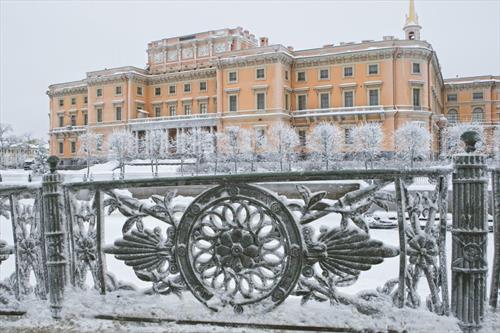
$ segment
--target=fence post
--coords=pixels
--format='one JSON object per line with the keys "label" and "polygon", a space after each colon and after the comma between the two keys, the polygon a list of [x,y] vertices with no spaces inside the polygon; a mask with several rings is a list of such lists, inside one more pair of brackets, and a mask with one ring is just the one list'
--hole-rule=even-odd
{"label": "fence post", "polygon": [[500,167],[498,167],[492,171],[492,211],[494,226],[493,224],[494,236],[494,259],[493,263],[489,302],[491,307],[496,308],[498,301],[498,296],[500,284]]}
{"label": "fence post", "polygon": [[63,178],[56,170],[59,159],[54,156],[50,156],[47,160],[50,166],[50,173],[44,175],[42,182],[43,213],[45,245],[47,256],[47,263],[49,283],[50,305],[53,318],[59,319],[61,316],[62,303],[64,298],[64,290],[68,280],[67,265],[68,256],[67,239],[65,232],[64,206],[63,193],[61,186]]}
{"label": "fence post", "polygon": [[487,169],[485,163],[485,155],[475,154],[475,145],[479,138],[477,133],[473,131],[467,131],[460,137],[466,145],[466,154],[458,154],[453,157],[455,168],[453,176],[453,208],[452,249],[452,313],[459,319],[462,329],[467,332],[479,328],[483,319],[486,294],[486,283],[487,263],[486,258],[487,236]]}

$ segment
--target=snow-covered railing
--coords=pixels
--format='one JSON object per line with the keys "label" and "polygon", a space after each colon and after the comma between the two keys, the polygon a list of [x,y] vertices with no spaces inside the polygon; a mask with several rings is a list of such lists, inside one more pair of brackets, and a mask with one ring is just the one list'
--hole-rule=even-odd
{"label": "snow-covered railing", "polygon": [[[93,288],[110,297],[122,290],[137,290],[138,295],[178,295],[190,293],[209,309],[217,311],[229,307],[238,314],[250,308],[269,310],[297,295],[303,303],[314,301],[348,305],[365,315],[383,313],[389,301],[396,307],[421,307],[419,281],[424,280],[430,293],[425,302],[427,309],[439,315],[455,314],[466,329],[477,327],[482,319],[486,289],[486,167],[482,155],[464,154],[455,156],[454,165],[414,169],[337,170],[316,172],[263,173],[64,183],[61,175],[56,172],[57,159],[52,159],[51,173],[44,176],[41,188],[0,188],[0,212],[11,219],[15,232],[14,245],[0,240],[0,262],[14,253],[17,262],[15,275],[4,283],[0,297],[9,306],[9,292],[19,300],[33,289],[41,299],[49,292],[53,317],[59,318],[64,307],[64,294],[69,286],[85,289],[90,276]],[[352,296],[342,292],[340,288],[355,284],[363,273],[391,257],[398,257],[398,269],[384,273],[388,280],[378,282],[371,291]],[[359,180],[358,185],[328,200],[326,191],[311,191],[309,187],[331,182]],[[452,258],[447,258],[448,179],[453,172],[453,192]],[[141,292],[124,279],[126,274],[115,275],[107,262],[123,262],[146,289]],[[399,246],[390,246],[377,239],[371,229],[395,227]],[[281,196],[266,189],[266,183],[291,183],[296,183],[296,193],[288,192]],[[370,213],[375,209],[396,210],[396,223],[374,219]],[[202,192],[194,198],[180,198],[174,188],[196,186]],[[114,243],[106,243],[105,230],[118,223],[121,230]],[[100,319],[126,318],[126,309],[118,309],[116,313],[103,313],[95,317]],[[137,199],[143,189],[158,192],[147,199]],[[426,177],[432,186],[414,185],[414,180]],[[33,270],[37,285],[32,289],[27,278]],[[498,279],[492,279],[491,293],[498,293]],[[453,276],[451,288],[447,285],[449,270]],[[498,177],[493,189],[498,202]],[[498,219],[498,203],[494,213]]]}
{"label": "snow-covered railing", "polygon": [[301,117],[324,116],[326,115],[339,116],[345,115],[368,114],[393,113],[399,111],[428,111],[428,109],[424,107],[418,107],[408,106],[407,108],[401,109],[395,108],[391,106],[389,107],[380,105],[370,106],[365,106],[343,107],[330,108],[308,109],[302,110],[298,110],[291,112],[292,116],[297,118]]}
{"label": "snow-covered railing", "polygon": [[49,132],[53,133],[74,132],[81,132],[86,131],[87,126],[72,126],[71,125],[67,126],[54,128]]}
{"label": "snow-covered railing", "polygon": [[181,115],[173,116],[151,117],[140,118],[130,119],[129,122],[132,123],[139,123],[162,122],[168,121],[187,120],[208,119],[217,117],[221,115],[217,113],[207,113],[203,114]]}

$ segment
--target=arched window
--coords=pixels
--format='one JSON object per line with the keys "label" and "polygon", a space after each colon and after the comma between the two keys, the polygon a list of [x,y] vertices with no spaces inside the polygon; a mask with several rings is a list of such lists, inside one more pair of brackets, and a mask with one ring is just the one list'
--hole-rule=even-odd
{"label": "arched window", "polygon": [[408,37],[409,40],[414,40],[415,38],[415,33],[412,31],[410,31]]}
{"label": "arched window", "polygon": [[484,112],[482,108],[478,107],[477,107],[473,109],[472,116],[472,122],[477,123],[483,122],[484,120]]}
{"label": "arched window", "polygon": [[447,118],[449,123],[452,124],[456,124],[458,121],[458,113],[456,109],[450,109],[449,111],[448,109]]}

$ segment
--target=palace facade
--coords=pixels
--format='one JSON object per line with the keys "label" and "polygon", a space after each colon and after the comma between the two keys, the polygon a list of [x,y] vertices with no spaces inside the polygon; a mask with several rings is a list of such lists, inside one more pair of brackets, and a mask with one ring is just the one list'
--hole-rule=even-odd
{"label": "palace facade", "polygon": [[50,98],[50,151],[67,163],[77,162],[78,158],[78,136],[88,130],[101,134],[105,140],[115,129],[128,129],[140,140],[148,130],[163,129],[172,139],[180,132],[195,127],[203,127],[213,131],[220,131],[229,126],[238,126],[255,130],[257,134],[265,136],[270,126],[279,121],[290,123],[295,127],[304,145],[307,132],[318,123],[324,121],[334,122],[344,131],[346,152],[351,148],[351,128],[365,122],[379,122],[385,132],[384,151],[394,151],[394,131],[409,121],[417,121],[430,130],[434,138],[434,151],[439,150],[439,127],[445,116],[450,123],[475,121],[491,125],[498,124],[500,119],[500,76],[495,76],[443,79],[437,55],[430,43],[421,39],[421,30],[412,0],[403,30],[406,38],[398,39],[393,36],[384,36],[380,41],[368,40],[357,43],[328,44],[316,49],[298,50],[269,42],[267,37],[258,38],[242,28],[216,30],[149,42],[147,50],[148,60],[146,70],[131,66],[88,72],[83,80],[51,85],[47,93]]}

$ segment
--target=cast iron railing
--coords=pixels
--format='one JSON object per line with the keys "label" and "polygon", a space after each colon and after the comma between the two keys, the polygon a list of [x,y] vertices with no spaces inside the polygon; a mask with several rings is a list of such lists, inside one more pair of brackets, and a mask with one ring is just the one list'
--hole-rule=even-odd
{"label": "cast iron railing", "polygon": [[[189,292],[212,311],[231,306],[237,314],[255,305],[269,309],[285,301],[289,295],[301,296],[303,303],[310,301],[351,304],[361,313],[371,314],[383,311],[371,302],[377,298],[390,298],[395,306],[420,307],[422,300],[416,289],[420,280],[425,281],[430,292],[425,302],[428,309],[440,315],[453,314],[459,318],[465,330],[478,327],[482,321],[486,296],[487,170],[482,155],[464,154],[455,157],[453,166],[405,170],[389,169],[247,174],[65,183],[53,164],[51,173],[44,176],[41,188],[20,187],[0,188],[0,214],[12,222],[14,245],[0,240],[0,262],[13,254],[16,262],[15,274],[2,284],[0,300],[8,308],[9,292],[21,303],[25,294],[33,293],[43,300],[49,294],[53,317],[59,318],[64,304],[64,292],[67,285],[84,289],[86,278],[90,274],[95,288],[105,295],[119,289],[134,289],[107,271],[106,256],[113,256],[130,267],[139,279],[150,284],[149,292],[165,295]],[[353,297],[338,291],[338,287],[354,284],[362,273],[387,258],[399,256],[399,270],[387,281],[380,281],[381,288]],[[369,213],[374,207],[396,210],[399,247],[391,247],[371,237]],[[334,201],[326,199],[326,191],[310,191],[308,181],[362,180],[363,186],[342,193]],[[498,169],[492,171],[493,179],[496,253],[490,296],[490,304],[495,307],[499,282]],[[122,234],[113,244],[104,244],[105,209],[110,215],[115,209],[123,215]],[[171,188],[203,184],[206,188],[187,206],[172,205],[177,192]],[[452,258],[446,258],[449,177],[453,173],[453,195]],[[297,195],[302,200],[292,200],[267,190],[266,183],[296,182]],[[152,195],[149,200],[140,200],[121,189],[160,188],[165,192]],[[411,185],[416,177],[428,177],[435,189],[412,190]],[[341,223],[319,227],[318,219],[338,214]],[[28,281],[32,271],[37,282],[33,288]],[[452,274],[451,294],[447,277],[450,266]],[[159,222],[151,225],[151,218]]]}

